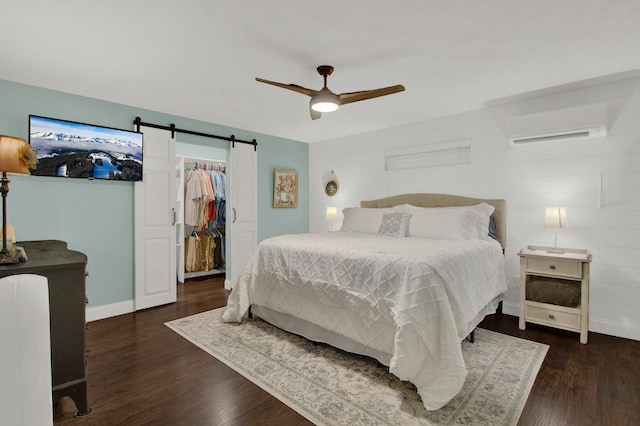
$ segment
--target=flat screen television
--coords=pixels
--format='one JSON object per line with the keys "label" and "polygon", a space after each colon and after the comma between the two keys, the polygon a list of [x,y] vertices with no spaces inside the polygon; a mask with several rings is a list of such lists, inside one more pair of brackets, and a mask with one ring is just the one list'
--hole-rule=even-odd
{"label": "flat screen television", "polygon": [[142,181],[143,153],[143,134],[136,132],[33,115],[29,115],[29,143],[36,152],[38,161],[36,169],[32,169],[32,175],[129,181]]}

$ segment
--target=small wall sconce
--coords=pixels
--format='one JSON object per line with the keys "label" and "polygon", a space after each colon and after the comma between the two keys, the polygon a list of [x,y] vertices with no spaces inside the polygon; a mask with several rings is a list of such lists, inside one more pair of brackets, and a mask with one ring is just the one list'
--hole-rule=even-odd
{"label": "small wall sconce", "polygon": [[547,250],[547,252],[554,253],[564,253],[564,250],[557,248],[557,228],[566,228],[567,224],[566,209],[563,207],[547,207],[545,211],[545,217],[544,226],[547,228],[554,228],[554,245],[553,249]]}

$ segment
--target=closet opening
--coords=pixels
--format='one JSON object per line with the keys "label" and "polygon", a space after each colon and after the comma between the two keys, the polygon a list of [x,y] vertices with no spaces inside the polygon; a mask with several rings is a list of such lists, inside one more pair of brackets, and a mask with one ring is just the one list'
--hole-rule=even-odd
{"label": "closet opening", "polygon": [[227,188],[226,167],[226,161],[178,156],[176,166],[178,180],[177,191],[177,204],[178,208],[176,224],[177,240],[177,258],[178,282],[184,282],[188,279],[217,275],[222,275],[226,273],[226,252],[225,248],[226,222],[226,192]]}

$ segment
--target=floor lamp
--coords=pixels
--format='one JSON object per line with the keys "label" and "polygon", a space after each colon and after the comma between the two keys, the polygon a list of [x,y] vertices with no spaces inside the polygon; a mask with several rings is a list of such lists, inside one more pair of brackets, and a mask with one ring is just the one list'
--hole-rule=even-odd
{"label": "floor lamp", "polygon": [[36,153],[27,143],[24,139],[10,136],[0,135],[0,171],[2,171],[0,190],[2,197],[2,249],[0,252],[0,264],[9,264],[18,263],[19,260],[14,248],[7,244],[7,218],[6,205],[10,181],[7,176],[8,174],[23,175],[30,175],[29,168],[35,167],[36,161]]}

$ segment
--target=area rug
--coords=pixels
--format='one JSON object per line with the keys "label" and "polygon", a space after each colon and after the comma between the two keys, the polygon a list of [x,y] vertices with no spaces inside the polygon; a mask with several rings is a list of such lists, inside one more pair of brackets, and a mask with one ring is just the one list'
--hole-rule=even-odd
{"label": "area rug", "polygon": [[436,411],[426,411],[413,384],[402,381],[388,372],[388,368],[370,358],[351,354],[324,344],[315,344],[305,339],[281,330],[259,319],[248,320],[241,324],[222,323],[221,318],[224,307],[165,323],[173,330],[247,378],[315,424],[324,425],[516,425],[535,379],[549,346],[482,329],[476,329],[475,343],[463,342],[463,354],[468,372],[462,391],[444,407]]}

